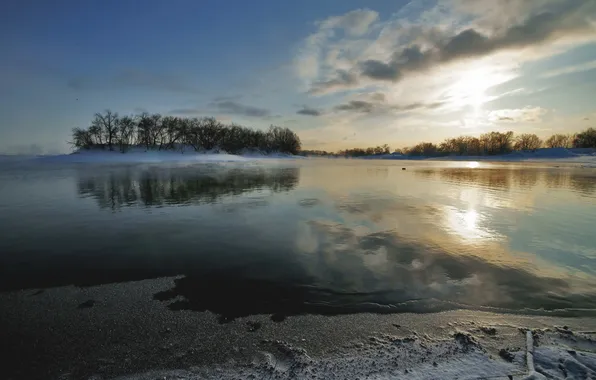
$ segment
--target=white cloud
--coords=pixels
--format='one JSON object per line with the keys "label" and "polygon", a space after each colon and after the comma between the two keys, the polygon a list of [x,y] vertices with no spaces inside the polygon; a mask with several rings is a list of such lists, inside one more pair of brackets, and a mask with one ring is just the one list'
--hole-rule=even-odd
{"label": "white cloud", "polygon": [[367,33],[372,24],[378,20],[378,13],[374,11],[366,9],[361,9],[352,11],[340,16],[333,16],[321,21],[314,23],[318,27],[317,31],[306,38],[302,43],[294,63],[295,71],[296,75],[307,84],[318,78],[321,71],[321,66],[325,66],[325,61],[329,67],[341,68],[343,61],[341,57],[345,52],[345,41],[334,49],[332,42],[336,30],[342,30],[350,37],[359,37]]}
{"label": "white cloud", "polygon": [[[349,13],[342,16],[332,17],[319,24],[319,29],[313,36],[326,35],[327,40],[317,45],[324,58],[319,60],[318,76],[312,80],[312,93],[323,94],[368,86],[375,83],[395,84],[408,76],[419,74],[432,75],[440,67],[459,62],[470,62],[502,53],[517,52],[518,64],[534,57],[530,50],[564,39],[568,49],[576,38],[584,42],[596,38],[595,18],[596,6],[589,2],[562,2],[544,0],[533,2],[518,0],[498,0],[503,9],[494,6],[494,1],[451,0],[441,2],[434,9],[423,11],[417,10],[420,14],[409,14],[403,10],[390,20],[379,22],[376,14]],[[333,49],[329,51],[334,28],[345,28],[344,23],[354,27],[347,35],[333,40]],[[349,49],[356,44],[369,45],[366,49]],[[352,53],[346,59],[336,59],[345,51]],[[363,36],[369,29],[376,32],[374,36]],[[448,22],[441,20],[442,15]]]}
{"label": "white cloud", "polygon": [[513,24],[521,24],[529,14],[534,14],[545,10],[547,6],[563,2],[559,0],[457,0],[447,0],[446,3],[451,3],[455,11],[473,17],[478,28],[486,29],[503,28]]}
{"label": "white cloud", "polygon": [[529,123],[534,123],[542,121],[542,117],[548,113],[548,110],[540,107],[526,107],[519,109],[506,109],[496,110],[489,112],[488,116],[488,120],[492,122],[501,122],[518,123],[522,122]]}
{"label": "white cloud", "polygon": [[377,12],[367,9],[360,9],[352,11],[340,16],[333,16],[321,22],[317,23],[321,30],[330,29],[341,29],[351,36],[357,37],[366,34],[372,24],[377,21],[379,16]]}
{"label": "white cloud", "polygon": [[588,71],[596,69],[596,60],[584,63],[576,65],[569,66],[549,71],[543,74],[542,77],[546,78],[550,78],[562,75]]}
{"label": "white cloud", "polygon": [[310,52],[299,58],[296,66],[296,70],[297,74],[300,78],[309,79],[316,78],[318,74],[318,68],[319,66],[316,52]]}

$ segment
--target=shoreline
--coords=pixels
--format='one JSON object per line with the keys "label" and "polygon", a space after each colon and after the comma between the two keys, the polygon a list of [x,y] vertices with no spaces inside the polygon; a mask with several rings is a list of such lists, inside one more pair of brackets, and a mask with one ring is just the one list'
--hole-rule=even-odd
{"label": "shoreline", "polygon": [[265,153],[257,151],[249,151],[237,154],[229,154],[221,150],[205,151],[156,150],[136,149],[125,152],[100,150],[78,151],[68,154],[32,156],[1,156],[2,161],[15,163],[26,161],[45,164],[46,163],[86,163],[109,164],[178,162],[193,163],[244,162],[283,159],[283,160],[330,159],[340,160],[347,159],[392,161],[407,162],[476,162],[499,163],[536,163],[575,164],[587,168],[596,167],[596,149],[543,148],[533,152],[514,152],[509,154],[485,156],[408,156],[391,154],[353,157],[335,156],[306,156],[281,153]]}
{"label": "shoreline", "polygon": [[126,152],[102,150],[80,150],[68,154],[46,155],[8,155],[0,156],[0,160],[10,163],[31,162],[44,164],[49,163],[55,164],[84,163],[108,164],[180,162],[193,163],[242,162],[276,160],[334,159],[339,160],[347,159],[410,162],[475,162],[498,163],[528,163],[576,164],[584,168],[596,168],[596,149],[590,148],[545,148],[539,149],[534,152],[514,152],[502,155],[470,156],[411,156],[390,154],[352,157],[346,156],[306,156],[275,152],[267,153],[251,150],[236,154],[231,154],[217,149],[209,151],[182,150],[164,150],[135,148]]}
{"label": "shoreline", "polygon": [[[488,371],[502,370],[504,375],[525,373],[524,359],[525,329],[548,329],[556,333],[565,325],[569,331],[596,331],[596,319],[583,317],[567,318],[460,310],[423,314],[375,314],[365,313],[334,316],[308,315],[291,316],[280,322],[273,322],[268,315],[254,315],[223,323],[211,312],[171,311],[164,302],[152,299],[155,292],[171,287],[173,277],[82,288],[71,286],[38,290],[28,290],[0,293],[0,338],[11,347],[5,370],[9,379],[62,379],[115,378],[136,379],[155,378],[155,373],[187,373],[182,378],[232,378],[243,372],[246,378],[250,372],[257,378],[264,374],[273,378],[288,378],[288,368],[301,368],[317,378],[330,378],[329,366],[337,365],[337,375],[347,375],[347,371],[384,371],[388,374],[397,367],[409,370],[409,374],[426,373],[436,368],[452,368],[451,364],[467,361]],[[511,351],[515,361],[509,362],[499,356],[500,350]],[[411,353],[398,360],[394,358],[398,351]],[[587,338],[582,338],[585,344],[596,351]]]}

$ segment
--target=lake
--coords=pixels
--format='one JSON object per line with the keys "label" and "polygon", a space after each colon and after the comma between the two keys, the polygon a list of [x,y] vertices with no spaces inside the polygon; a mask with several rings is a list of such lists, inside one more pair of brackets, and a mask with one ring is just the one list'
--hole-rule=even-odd
{"label": "lake", "polygon": [[276,322],[297,314],[322,314],[425,312],[462,308],[517,313],[591,314],[596,308],[596,169],[548,164],[499,164],[468,162],[310,159],[302,160],[265,160],[233,163],[101,165],[87,164],[18,165],[7,161],[0,172],[0,292],[74,285],[82,287],[175,276],[174,287],[154,293],[153,297],[173,310],[212,311],[224,322],[248,315],[267,314]]}

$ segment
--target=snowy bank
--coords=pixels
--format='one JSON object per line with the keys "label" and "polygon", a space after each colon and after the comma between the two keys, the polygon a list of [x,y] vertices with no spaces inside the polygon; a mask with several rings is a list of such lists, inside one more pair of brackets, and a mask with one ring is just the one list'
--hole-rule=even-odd
{"label": "snowy bank", "polygon": [[179,162],[191,163],[198,162],[239,162],[266,159],[301,159],[301,157],[283,153],[276,153],[264,154],[258,151],[246,151],[239,155],[229,154],[223,151],[216,150],[200,152],[188,150],[175,151],[171,150],[148,150],[136,148],[124,153],[116,151],[98,150],[82,150],[69,154],[50,156],[38,156],[33,158],[37,161],[44,163],[146,163]]}
{"label": "snowy bank", "polygon": [[417,156],[410,156],[398,154],[394,154],[378,155],[362,157],[364,159],[382,159],[405,160],[426,160],[459,161],[487,161],[508,162],[531,161],[553,161],[575,163],[596,164],[596,149],[592,148],[573,148],[569,149],[563,148],[545,148],[534,151],[518,151],[503,155],[483,156],[445,156],[439,157]]}

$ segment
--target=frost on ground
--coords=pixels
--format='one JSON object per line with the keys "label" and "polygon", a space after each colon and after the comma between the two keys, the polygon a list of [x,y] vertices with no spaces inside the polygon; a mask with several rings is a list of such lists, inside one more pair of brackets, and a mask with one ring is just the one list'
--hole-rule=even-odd
{"label": "frost on ground", "polygon": [[[119,378],[119,380],[180,379],[375,379],[578,379],[596,379],[596,342],[590,337],[590,333],[575,333],[567,329],[557,328],[532,331],[534,347],[533,362],[528,365],[526,358],[526,348],[501,350],[497,356],[487,352],[472,334],[461,332],[455,333],[450,340],[436,340],[416,335],[404,338],[390,336],[372,337],[367,341],[353,344],[330,357],[316,359],[310,357],[305,350],[282,341],[263,341],[260,353],[247,365],[232,363],[215,367],[168,371],[157,371]],[[530,368],[532,364],[537,372],[531,372]]]}
{"label": "frost on ground", "polygon": [[576,333],[565,327],[551,329],[533,331],[534,351],[534,366],[538,376],[533,378],[562,379],[596,379],[596,341],[593,337],[595,332]]}
{"label": "frost on ground", "polygon": [[524,373],[523,361],[523,353],[517,353],[513,362],[509,362],[490,359],[487,353],[478,347],[469,347],[456,343],[448,343],[427,345],[419,341],[410,342],[383,338],[359,348],[358,352],[329,359],[313,360],[305,352],[278,341],[275,350],[262,353],[262,357],[255,360],[251,366],[236,368],[232,366],[206,369],[198,368],[185,371],[150,373],[125,378],[129,380],[141,380],[158,378],[173,379],[322,379],[452,379],[502,378],[507,379],[512,376]]}
{"label": "frost on ground", "polygon": [[345,349],[344,353],[321,359],[313,359],[302,349],[281,341],[263,341],[263,350],[248,366],[237,366],[232,363],[215,368],[193,368],[189,370],[154,372],[122,378],[120,380],[145,380],[158,378],[171,379],[392,379],[400,378],[417,379],[455,378],[464,379],[474,379],[486,377],[507,379],[511,376],[525,373],[524,352],[514,352],[510,361],[493,359],[470,335],[459,333],[453,339],[444,341],[434,341],[416,336],[400,338],[390,336],[372,337],[367,342],[357,343]]}

